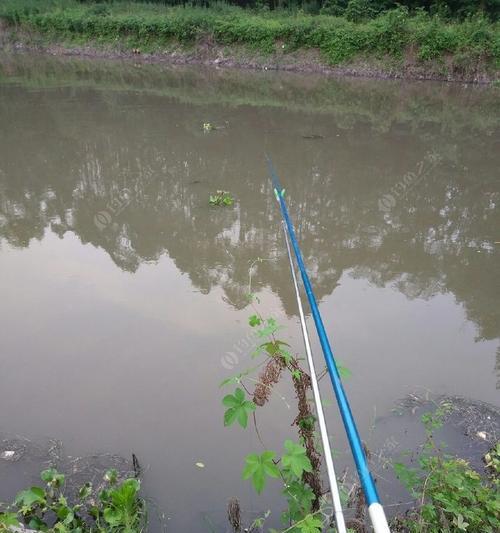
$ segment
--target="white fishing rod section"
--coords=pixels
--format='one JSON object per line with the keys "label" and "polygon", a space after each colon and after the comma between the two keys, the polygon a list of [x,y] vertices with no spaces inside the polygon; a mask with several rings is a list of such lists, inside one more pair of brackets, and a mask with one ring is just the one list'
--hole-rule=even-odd
{"label": "white fishing rod section", "polygon": [[301,326],[304,343],[310,374],[311,382],[323,449],[335,516],[338,533],[346,533],[346,528],[339,491],[328,434],[318,382],[308,332],[299,289],[288,236],[287,227],[283,220],[283,229],[292,278],[294,286]]}

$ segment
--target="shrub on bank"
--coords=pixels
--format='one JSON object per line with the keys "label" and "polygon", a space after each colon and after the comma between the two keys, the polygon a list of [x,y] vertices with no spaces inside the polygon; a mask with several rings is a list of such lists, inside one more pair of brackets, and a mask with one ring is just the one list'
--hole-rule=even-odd
{"label": "shrub on bank", "polygon": [[135,46],[150,48],[160,47],[174,41],[184,44],[195,43],[198,39],[205,38],[222,45],[242,44],[265,53],[273,52],[278,46],[286,51],[304,48],[318,48],[329,63],[336,64],[351,60],[360,55],[367,56],[401,58],[410,50],[419,61],[444,59],[453,54],[464,61],[488,63],[498,67],[500,63],[500,24],[491,22],[480,15],[461,21],[447,21],[438,16],[431,16],[421,10],[411,14],[405,6],[381,13],[375,19],[361,20],[365,0],[355,0],[348,18],[325,15],[306,15],[302,13],[250,11],[227,6],[214,9],[188,8],[116,2],[108,4],[82,4],[72,0],[44,0],[37,2],[26,0],[9,1],[0,6],[0,17],[10,24],[32,29],[52,37],[67,39],[75,38],[108,42],[133,41]]}

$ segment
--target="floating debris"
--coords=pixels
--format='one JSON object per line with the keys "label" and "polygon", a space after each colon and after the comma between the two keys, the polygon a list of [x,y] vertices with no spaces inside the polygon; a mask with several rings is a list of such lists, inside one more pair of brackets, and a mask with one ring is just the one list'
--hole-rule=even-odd
{"label": "floating debris", "polygon": [[208,132],[218,130],[222,130],[227,128],[229,124],[226,120],[224,125],[215,125],[209,122],[203,123],[203,127],[202,127],[204,132]]}
{"label": "floating debris", "polygon": [[5,439],[0,442],[0,460],[15,462],[19,461],[25,454],[28,447],[29,443],[26,439],[15,438],[11,439]]}
{"label": "floating debris", "polygon": [[308,140],[317,140],[324,139],[324,136],[317,134],[312,134],[308,135],[302,135],[302,138]]}
{"label": "floating debris", "polygon": [[195,465],[199,468],[205,468],[205,464],[201,462],[196,462]]}
{"label": "floating debris", "polygon": [[16,451],[12,450],[6,450],[1,453],[0,454],[0,459],[9,460],[11,461],[16,460]]}

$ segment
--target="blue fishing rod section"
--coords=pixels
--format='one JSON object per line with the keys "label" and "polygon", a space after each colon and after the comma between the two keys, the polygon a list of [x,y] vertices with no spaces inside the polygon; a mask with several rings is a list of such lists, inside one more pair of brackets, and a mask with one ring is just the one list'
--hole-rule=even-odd
{"label": "blue fishing rod section", "polygon": [[302,256],[300,249],[284,198],[284,190],[281,186],[279,179],[270,158],[266,156],[268,166],[275,194],[280,206],[282,216],[285,222],[309,303],[325,360],[343,422],[364,494],[372,524],[376,533],[389,532],[384,510],[381,505],[375,483],[370,472],[366,456],[346,394],[343,387],[334,356],[324,325]]}

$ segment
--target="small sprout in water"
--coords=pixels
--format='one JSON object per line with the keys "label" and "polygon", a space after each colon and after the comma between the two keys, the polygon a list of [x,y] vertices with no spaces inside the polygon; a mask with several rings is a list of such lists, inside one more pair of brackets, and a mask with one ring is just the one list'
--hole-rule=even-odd
{"label": "small sprout in water", "polygon": [[104,476],[104,480],[110,484],[113,485],[117,482],[117,479],[118,475],[116,470],[115,469],[111,469],[107,471]]}
{"label": "small sprout in water", "polygon": [[203,130],[204,132],[208,132],[214,130],[215,128],[211,123],[207,122],[205,123],[203,123]]}
{"label": "small sprout in water", "polygon": [[199,468],[204,468],[205,466],[205,464],[201,462],[196,462],[195,465]]}
{"label": "small sprout in water", "polygon": [[210,195],[209,200],[209,204],[213,206],[232,206],[234,203],[234,199],[228,191],[218,190],[215,195]]}

